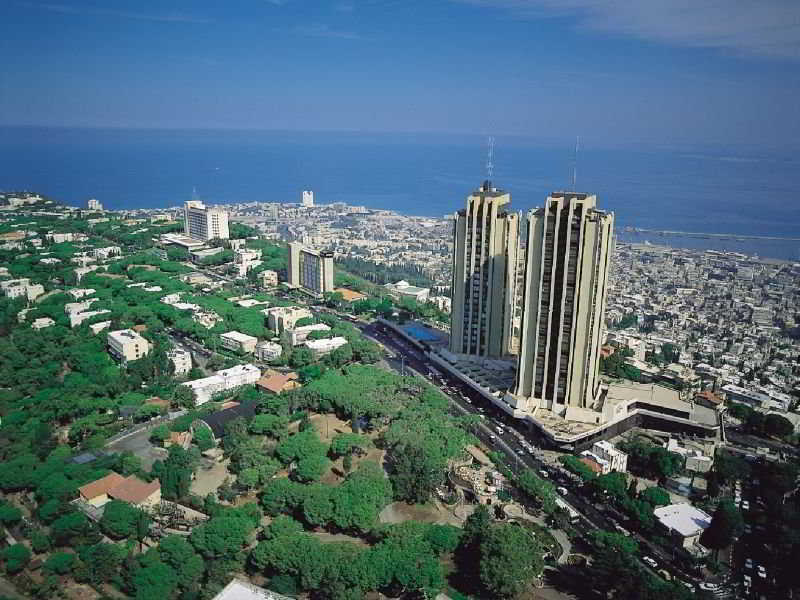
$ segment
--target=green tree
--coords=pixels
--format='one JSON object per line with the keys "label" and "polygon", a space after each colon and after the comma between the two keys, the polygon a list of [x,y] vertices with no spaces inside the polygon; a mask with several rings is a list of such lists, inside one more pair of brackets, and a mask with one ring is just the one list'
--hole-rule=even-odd
{"label": "green tree", "polygon": [[169,449],[168,457],[164,463],[161,484],[162,494],[165,498],[174,500],[186,497],[190,488],[194,464],[194,460],[190,453],[177,445],[171,445]]}
{"label": "green tree", "polygon": [[41,529],[35,529],[31,535],[31,548],[38,554],[48,551],[51,548],[49,536]]}
{"label": "green tree", "polygon": [[179,385],[176,386],[171,399],[172,404],[178,407],[191,409],[196,406],[197,400],[194,390],[187,385]]}
{"label": "green tree", "polygon": [[126,502],[118,500],[112,500],[105,505],[103,515],[100,521],[101,529],[110,536],[118,539],[131,537],[135,535],[137,530],[137,524],[141,511]]}
{"label": "green tree", "polygon": [[152,429],[149,438],[150,442],[156,443],[163,444],[166,439],[170,436],[170,432],[169,428],[166,424],[162,424],[157,426]]}
{"label": "green tree", "polygon": [[202,557],[196,552],[191,544],[183,537],[176,535],[171,535],[162,539],[157,547],[161,560],[176,572],[178,579],[178,585],[184,590],[196,588],[200,586],[205,569],[205,564]]}
{"label": "green tree", "polygon": [[71,553],[63,552],[57,552],[50,555],[44,563],[43,568],[46,570],[59,575],[64,575],[72,571],[76,560],[76,555]]}
{"label": "green tree", "polygon": [[22,517],[22,511],[11,503],[4,501],[0,501],[0,523],[6,527],[10,527],[18,523]]}
{"label": "green tree", "polygon": [[723,500],[718,505],[712,517],[710,526],[703,531],[700,538],[700,543],[707,548],[714,550],[717,555],[719,551],[731,545],[736,537],[740,534],[743,528],[743,520],[739,511],[733,503],[729,500]]}
{"label": "green tree", "polygon": [[764,433],[768,436],[781,438],[785,438],[794,433],[794,427],[790,421],[781,415],[774,413],[769,413],[764,420]]}
{"label": "green tree", "polygon": [[506,598],[516,596],[532,583],[533,579],[541,575],[543,568],[543,553],[537,541],[523,528],[509,524],[496,524],[491,527],[480,543],[480,580],[492,596]]}
{"label": "green tree", "polygon": [[670,504],[670,496],[666,491],[659,487],[649,487],[642,492],[640,496],[641,499],[655,506],[665,506]]}
{"label": "green tree", "polygon": [[427,502],[437,486],[443,484],[446,467],[446,458],[432,444],[416,445],[408,444],[399,446],[391,453],[392,461],[392,470],[390,476],[397,498],[413,503],[422,503]]}
{"label": "green tree", "polygon": [[208,450],[214,447],[214,440],[212,432],[208,427],[203,426],[199,426],[194,429],[193,438],[194,443],[196,444],[201,452]]}
{"label": "green tree", "polygon": [[86,574],[87,580],[95,585],[101,583],[110,581],[119,576],[119,568],[126,553],[125,548],[113,544],[103,543],[99,543],[94,545],[84,547],[79,550],[81,559],[86,569]]}
{"label": "green tree", "polygon": [[248,430],[252,433],[260,435],[265,435],[277,439],[283,438],[287,434],[288,419],[285,415],[265,414],[258,414],[253,417],[248,426]]}
{"label": "green tree", "polygon": [[31,557],[31,554],[27,547],[22,544],[15,544],[5,548],[0,554],[5,563],[6,571],[11,574],[17,573],[24,569]]}
{"label": "green tree", "polygon": [[331,461],[324,455],[314,454],[301,459],[297,463],[292,472],[293,477],[302,482],[310,482],[319,480],[324,474],[330,466]]}
{"label": "green tree", "polygon": [[369,447],[371,441],[367,437],[359,434],[347,433],[337,433],[331,441],[330,450],[331,455],[336,458],[352,453],[356,450],[361,450]]}

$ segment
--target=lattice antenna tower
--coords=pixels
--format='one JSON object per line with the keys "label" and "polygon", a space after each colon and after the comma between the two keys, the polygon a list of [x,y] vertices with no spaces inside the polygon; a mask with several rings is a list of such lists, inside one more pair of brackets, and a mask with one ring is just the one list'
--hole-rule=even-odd
{"label": "lattice antenna tower", "polygon": [[576,136],[575,148],[574,153],[573,159],[572,180],[572,191],[574,192],[576,191],[577,171],[577,165],[579,146],[579,136]]}
{"label": "lattice antenna tower", "polygon": [[487,159],[486,166],[488,179],[491,180],[493,173],[494,163],[493,165],[494,142],[494,136],[489,136],[488,140],[488,144]]}

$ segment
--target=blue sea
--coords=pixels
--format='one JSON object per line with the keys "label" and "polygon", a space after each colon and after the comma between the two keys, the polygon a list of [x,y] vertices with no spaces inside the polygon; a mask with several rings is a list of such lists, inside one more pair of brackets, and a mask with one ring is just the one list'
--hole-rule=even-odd
{"label": "blue sea", "polygon": [[[486,178],[486,139],[480,136],[197,130],[64,129],[60,128],[0,128],[0,190],[34,190],[71,205],[85,205],[87,198],[96,198],[110,209],[177,206],[192,196],[193,190],[208,203],[263,202],[298,202],[302,189],[313,189],[317,203],[342,202],[418,215],[440,216],[460,209],[467,194]],[[794,155],[738,148],[608,147],[584,140],[577,159],[577,190],[597,193],[600,207],[614,211],[619,227],[800,238],[800,160]],[[514,209],[525,210],[540,205],[548,192],[571,187],[574,149],[571,144],[501,136],[495,140],[493,184],[511,192]],[[784,242],[696,239],[627,233],[622,239],[736,251],[784,259],[800,260],[800,242]]]}

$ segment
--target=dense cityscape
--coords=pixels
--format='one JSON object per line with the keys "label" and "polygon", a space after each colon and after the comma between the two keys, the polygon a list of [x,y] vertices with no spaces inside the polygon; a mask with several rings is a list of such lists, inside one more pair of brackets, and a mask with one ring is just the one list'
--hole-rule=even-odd
{"label": "dense cityscape", "polygon": [[249,598],[673,598],[788,597],[799,585],[791,563],[797,519],[798,287],[800,264],[736,254],[614,242],[612,214],[599,210],[595,196],[560,191],[526,214],[512,212],[510,195],[484,181],[458,214],[434,220],[337,203],[319,205],[307,190],[296,204],[207,205],[197,198],[173,209],[108,211],[96,199],[74,208],[33,193],[4,193],[0,229],[2,355],[0,517],[6,531],[0,594],[16,597]]}
{"label": "dense cityscape", "polygon": [[0,4],[0,356],[0,600],[800,600],[800,266],[800,110],[800,1],[694,2],[683,0],[301,0],[16,0]]}

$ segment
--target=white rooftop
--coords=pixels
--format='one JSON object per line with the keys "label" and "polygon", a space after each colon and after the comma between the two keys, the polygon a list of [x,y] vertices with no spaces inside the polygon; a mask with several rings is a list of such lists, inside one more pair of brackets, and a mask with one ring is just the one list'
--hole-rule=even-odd
{"label": "white rooftop", "polygon": [[250,342],[257,341],[257,338],[237,331],[232,331],[221,334],[220,337],[226,338],[242,343],[246,343]]}
{"label": "white rooftop", "polygon": [[711,518],[708,514],[688,503],[680,503],[657,508],[654,511],[654,515],[665,527],[678,533],[683,537],[689,537],[700,533],[710,526]]}
{"label": "white rooftop", "polygon": [[239,579],[234,579],[211,600],[292,600],[290,598],[253,585]]}

